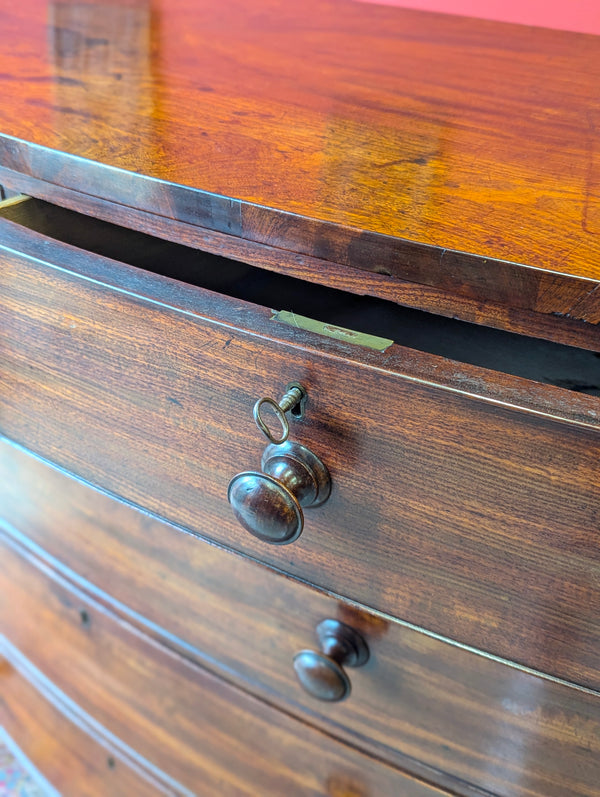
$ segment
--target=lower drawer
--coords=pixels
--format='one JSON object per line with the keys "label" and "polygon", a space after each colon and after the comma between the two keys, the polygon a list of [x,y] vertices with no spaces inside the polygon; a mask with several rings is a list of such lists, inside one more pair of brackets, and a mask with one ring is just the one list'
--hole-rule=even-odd
{"label": "lower drawer", "polygon": [[[600,555],[597,543],[600,446],[600,405],[598,397],[558,387],[564,383],[598,392],[600,369],[593,352],[561,351],[543,355],[525,337],[499,347],[464,329],[446,355],[465,357],[481,346],[485,355],[473,364],[397,345],[378,351],[295,327],[291,320],[302,314],[322,319],[330,332],[349,324],[406,343],[404,329],[411,326],[401,307],[349,303],[342,291],[317,295],[304,284],[275,283],[263,272],[179,248],[156,251],[156,239],[133,240],[120,229],[92,226],[90,220],[45,209],[40,223],[30,230],[31,212],[19,224],[0,218],[0,325],[4,337],[0,368],[0,430],[8,437],[99,486],[196,533],[232,547],[303,580],[452,639],[586,687],[600,689],[597,649],[600,643]],[[250,536],[236,520],[227,502],[228,484],[235,473],[257,468],[266,442],[252,420],[252,407],[259,396],[280,395],[295,380],[308,390],[305,417],[291,420],[291,437],[320,456],[331,474],[332,492],[325,504],[307,509],[304,533],[290,546],[274,546]],[[430,318],[415,323],[415,334],[435,343],[453,337]],[[527,379],[496,370],[500,348],[511,369]],[[294,311],[285,323],[270,307]],[[97,253],[106,251],[128,262],[114,262]],[[66,229],[77,248],[59,239]],[[553,384],[542,382],[549,367]]]}
{"label": "lower drawer", "polygon": [[[0,634],[0,727],[4,728],[47,780],[55,786],[63,797],[132,797],[139,795],[151,797],[176,793],[166,777],[161,782],[139,759],[133,760],[116,747],[106,735],[101,736],[91,728],[85,729],[80,725],[85,715],[63,712],[57,703],[65,702],[57,691],[48,686],[47,682]],[[60,797],[55,792],[48,797]],[[1,791],[8,797],[12,793]]]}
{"label": "lower drawer", "polygon": [[[0,579],[0,653],[6,661],[1,672],[0,720],[43,773],[67,796],[152,795],[159,786],[164,793],[205,797],[307,795],[374,797],[442,797],[445,793],[368,756],[250,696],[148,639],[34,561],[2,544]],[[117,778],[122,768],[108,748],[126,750],[140,770],[153,771],[159,785],[155,788],[124,767],[123,781]],[[17,670],[33,674],[56,704],[51,706]],[[79,727],[86,722],[97,738],[88,738]],[[57,701],[68,711],[69,719],[59,713]]]}
{"label": "lower drawer", "polygon": [[[12,551],[16,544],[47,557],[35,544],[45,549],[65,576],[186,655],[327,732],[447,787],[466,789],[466,782],[495,794],[546,797],[595,795],[600,776],[600,696],[588,690],[575,688],[445,642],[396,621],[321,592],[161,522],[66,475],[5,441],[0,444],[0,501],[6,521],[13,525],[0,538],[1,559],[12,563],[0,573],[0,594],[18,596],[0,606],[0,625],[31,655],[41,655],[36,646],[36,606],[48,607],[53,625],[59,619],[80,639],[78,605],[55,597],[57,583],[46,581]],[[349,670],[353,693],[342,703],[322,704],[306,695],[295,680],[292,661],[299,649],[315,646],[314,626],[329,616],[359,629],[371,649],[370,659],[361,669]],[[65,677],[59,663],[42,665],[55,680]],[[15,600],[22,609],[22,619],[11,611]]]}

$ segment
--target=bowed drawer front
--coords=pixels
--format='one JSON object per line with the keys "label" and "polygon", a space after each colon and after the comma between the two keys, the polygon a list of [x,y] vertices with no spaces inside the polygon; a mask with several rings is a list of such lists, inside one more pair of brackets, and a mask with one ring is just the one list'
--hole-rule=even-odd
{"label": "bowed drawer front", "polygon": [[[5,343],[2,425],[5,435],[95,484],[184,527],[238,549],[312,583],[464,643],[596,689],[600,684],[597,654],[600,628],[599,547],[600,430],[595,398],[392,346],[380,354],[271,321],[272,310],[101,258],[4,221],[12,251],[1,252]],[[291,382],[303,384],[308,396],[302,421],[290,414],[291,439],[309,448],[325,465],[331,477],[331,495],[324,504],[306,510],[303,534],[289,546],[273,546],[257,540],[241,527],[227,503],[228,484],[236,473],[259,469],[266,441],[252,420],[252,406],[261,395],[279,397]],[[438,385],[430,379],[439,368]]]}
{"label": "bowed drawer front", "polygon": [[[18,552],[45,566],[59,567],[61,578],[74,583],[161,641],[173,645],[203,666],[333,734],[404,767],[415,767],[414,762],[504,795],[518,786],[533,795],[585,794],[595,786],[600,743],[596,730],[600,714],[596,695],[466,650],[345,600],[327,595],[146,515],[87,486],[5,443],[0,450],[2,497],[8,521],[1,544],[2,560],[10,564],[1,591],[23,606],[30,603],[25,616],[36,617],[36,604],[48,604],[47,587],[41,592],[42,577],[19,559]],[[367,662],[344,669],[351,682],[351,693],[341,702],[321,701],[303,690],[294,673],[294,660],[307,648],[313,661],[320,653],[315,631],[322,623],[338,623],[360,634],[368,652]],[[11,639],[63,688],[69,691],[71,672],[64,676],[49,657],[36,650],[34,627],[20,621],[6,602],[0,622]],[[88,620],[81,630],[76,603],[69,599],[61,621],[85,636]]]}
{"label": "bowed drawer front", "polygon": [[[40,673],[52,682],[106,730],[144,758],[143,772],[156,763],[160,789],[169,777],[194,793],[193,768],[226,767],[228,752],[207,749],[204,763],[159,750],[155,729],[164,706],[154,705],[155,716],[120,725],[119,705],[136,705],[140,692],[132,672],[107,661],[107,678],[86,698],[84,664],[97,658],[94,616],[132,652],[118,656],[125,662],[161,660],[160,668],[184,668],[192,706],[219,683],[217,714],[240,699],[242,725],[258,705],[260,721],[289,735],[306,734],[301,753],[286,760],[285,788],[305,794],[301,762],[327,738],[342,761],[350,744],[374,779],[364,794],[396,794],[405,770],[421,778],[402,785],[403,793],[430,794],[436,785],[467,794],[592,795],[599,777],[600,687],[599,421],[596,398],[535,380],[382,341],[364,347],[334,324],[335,337],[281,322],[287,318],[257,298],[254,276],[244,264],[215,260],[29,201],[9,209],[0,223],[1,324],[3,331],[0,462],[3,560],[13,562],[4,575],[1,632],[29,663],[7,657],[15,672]],[[303,401],[286,414],[289,442],[270,445],[253,420],[253,406],[262,396],[277,400],[295,384]],[[57,632],[57,654],[37,646],[34,627],[15,620],[10,601],[31,602],[31,617],[46,611]],[[268,779],[250,789],[226,780],[228,793],[278,794],[279,785]],[[344,784],[323,771],[317,793],[346,794]],[[293,522],[289,544],[270,544],[269,535]],[[252,740],[265,732],[250,723],[242,757],[255,755]],[[357,326],[372,324],[372,307],[358,302]],[[208,719],[197,733],[234,734]],[[82,666],[64,671],[56,663],[72,655]],[[169,673],[165,694],[184,695]],[[269,428],[279,433],[266,402],[262,408]],[[243,492],[252,493],[249,521]],[[264,770],[277,771],[275,752]],[[163,679],[157,668],[143,677]]]}
{"label": "bowed drawer front", "polygon": [[[46,734],[56,725],[60,743],[73,743],[75,759],[86,756],[88,771],[77,781],[68,776],[68,761],[43,761],[48,774],[64,788],[64,795],[141,795],[159,793],[173,795],[211,794],[234,795],[283,794],[344,794],[348,788],[360,788],[364,794],[405,794],[409,797],[444,797],[445,793],[369,757],[250,696],[157,645],[61,579],[49,575],[30,554],[23,555],[2,540],[2,561],[8,566],[2,577],[2,627],[11,637],[0,636],[1,680],[19,683],[16,693],[11,682],[9,700],[0,700],[0,719],[20,735],[21,727],[33,748],[38,711]],[[25,623],[11,622],[11,605],[20,604]],[[48,632],[47,645],[39,646],[37,637],[40,622]]]}
{"label": "bowed drawer front", "polygon": [[130,0],[118,3],[25,0],[0,10],[0,745],[7,734],[63,797],[288,797],[600,797],[600,37],[402,8],[400,1],[302,0]]}

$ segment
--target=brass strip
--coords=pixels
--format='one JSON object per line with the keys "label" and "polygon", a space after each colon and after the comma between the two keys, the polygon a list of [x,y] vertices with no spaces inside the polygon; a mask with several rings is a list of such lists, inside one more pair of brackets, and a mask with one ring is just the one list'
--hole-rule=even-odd
{"label": "brass strip", "polygon": [[22,194],[17,194],[0,201],[0,209],[12,206],[23,202],[30,199],[30,197],[26,195]]}
{"label": "brass strip", "polygon": [[286,324],[297,328],[326,336],[342,341],[384,352],[394,341],[330,324],[301,316],[289,311],[278,311],[272,310],[273,314],[271,320]]}

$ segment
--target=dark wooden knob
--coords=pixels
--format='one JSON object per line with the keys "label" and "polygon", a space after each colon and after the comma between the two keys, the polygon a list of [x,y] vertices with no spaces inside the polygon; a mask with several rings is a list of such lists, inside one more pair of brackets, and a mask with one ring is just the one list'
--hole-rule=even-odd
{"label": "dark wooden knob", "polygon": [[228,499],[240,524],[260,540],[275,544],[287,544],[297,539],[303,530],[304,521],[303,508],[319,506],[329,497],[331,486],[329,474],[321,460],[308,449],[298,443],[288,441],[281,445],[268,445],[262,456],[262,472],[248,471],[237,474],[230,482],[228,490]]}
{"label": "dark wooden knob", "polygon": [[366,643],[360,634],[352,628],[336,620],[326,619],[315,628],[321,651],[303,650],[294,657],[293,665],[300,684],[310,695],[320,700],[331,701],[339,701],[350,695],[351,683],[343,667],[358,667],[366,663],[369,657],[369,651]]}

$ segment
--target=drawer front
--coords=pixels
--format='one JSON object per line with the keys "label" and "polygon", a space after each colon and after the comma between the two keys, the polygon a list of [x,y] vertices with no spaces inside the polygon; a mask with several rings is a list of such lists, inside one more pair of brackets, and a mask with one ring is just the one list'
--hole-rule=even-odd
{"label": "drawer front", "polygon": [[[500,795],[593,795],[600,778],[600,696],[547,679],[469,651],[308,587],[247,559],[178,530],[81,483],[6,443],[0,446],[0,499],[8,526],[0,549],[11,565],[0,577],[0,594],[9,594],[17,572],[19,584],[33,581],[10,547],[31,544],[15,528],[19,529],[58,562],[66,577],[162,639],[209,667],[306,720],[421,776],[437,769],[436,782],[451,786],[445,775]],[[322,703],[304,694],[294,677],[292,660],[301,649],[317,649],[314,628],[325,618],[338,619],[362,633],[370,649],[370,660],[360,668],[346,670],[352,682],[351,696],[341,703]],[[1,619],[21,646],[27,646],[31,633],[6,603]],[[18,605],[27,604],[34,589],[30,586]]]}
{"label": "drawer front", "polygon": [[[44,690],[43,678],[34,684],[27,676],[32,676],[32,668],[0,634],[0,727],[4,728],[37,769],[59,792],[52,792],[52,797],[105,797],[109,795],[119,797],[170,795],[184,793],[152,779],[150,772],[142,773],[139,761],[128,760],[110,741],[102,742],[94,731],[87,732],[74,718],[72,712],[65,713],[56,704],[56,690]],[[1,791],[8,796],[15,792]]]}
{"label": "drawer front", "polygon": [[[598,499],[600,436],[595,430],[512,409],[403,377],[402,371],[428,356],[402,349],[362,356],[360,349],[271,322],[267,311],[91,256],[49,241],[45,249],[48,261],[73,263],[83,276],[5,252],[1,256],[1,323],[4,334],[0,423],[4,434],[94,483],[191,530],[225,543],[315,584],[454,639],[587,686],[600,687],[600,564]],[[252,406],[258,397],[277,393],[295,379],[308,390],[306,419],[292,425],[292,437],[311,448],[328,466],[334,486],[328,503],[306,512],[306,530],[295,544],[281,548],[255,540],[237,524],[227,503],[227,485],[235,472],[258,467],[264,443],[251,418]],[[574,394],[548,387],[568,401]]]}
{"label": "drawer front", "polygon": [[[53,574],[1,544],[0,634],[8,638],[0,652],[19,661],[23,656],[76,705],[71,714],[84,712],[111,734],[175,780],[167,793],[211,795],[274,795],[325,795],[335,797],[352,793],[364,797],[434,797],[446,794],[374,759],[248,695],[147,638]],[[140,788],[112,792],[109,788],[78,791],[65,774],[65,794],[152,794]],[[13,693],[9,669],[4,710],[19,706],[21,686]],[[19,617],[14,616],[13,606],[19,605]]]}

